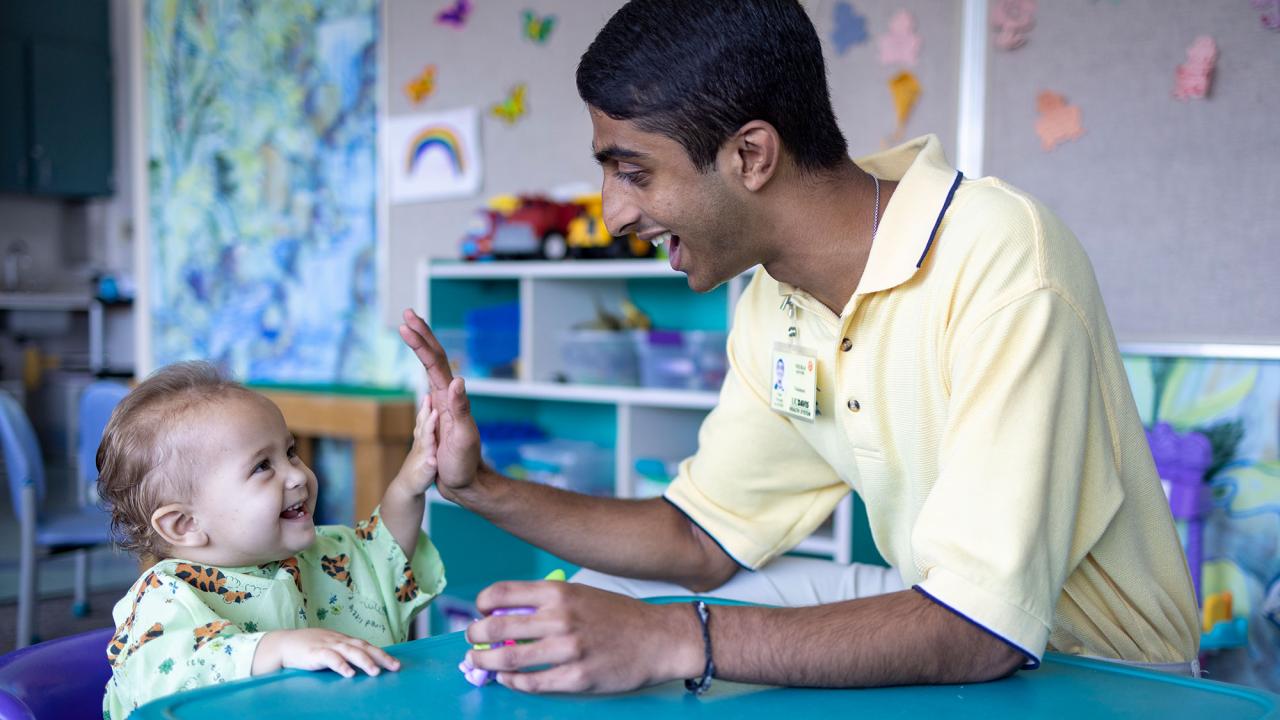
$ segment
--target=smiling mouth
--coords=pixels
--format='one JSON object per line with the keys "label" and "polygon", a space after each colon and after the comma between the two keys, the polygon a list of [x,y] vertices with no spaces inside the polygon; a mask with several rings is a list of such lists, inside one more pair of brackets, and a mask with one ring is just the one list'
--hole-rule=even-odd
{"label": "smiling mouth", "polygon": [[305,499],[288,507],[280,513],[280,517],[287,520],[294,520],[304,518],[308,514],[305,507]]}

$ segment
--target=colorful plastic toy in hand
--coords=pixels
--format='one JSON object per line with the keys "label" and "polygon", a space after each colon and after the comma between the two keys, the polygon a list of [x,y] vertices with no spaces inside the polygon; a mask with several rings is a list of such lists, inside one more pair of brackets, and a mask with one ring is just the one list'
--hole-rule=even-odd
{"label": "colorful plastic toy in hand", "polygon": [[[477,687],[483,686],[494,680],[495,674],[491,671],[474,667],[465,656],[458,667],[468,682]],[[535,608],[529,607],[514,607],[512,608],[497,608],[489,616],[528,615],[535,613]],[[496,643],[479,643],[472,646],[472,650],[483,650],[532,642],[532,640],[518,640],[509,639]],[[551,581],[566,581],[566,575],[562,569],[555,569],[543,579]]]}

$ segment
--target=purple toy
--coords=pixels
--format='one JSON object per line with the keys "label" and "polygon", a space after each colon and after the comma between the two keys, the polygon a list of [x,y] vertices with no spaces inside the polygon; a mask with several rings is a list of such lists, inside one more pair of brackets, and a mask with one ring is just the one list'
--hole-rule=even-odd
{"label": "purple toy", "polygon": [[1212,507],[1211,487],[1205,483],[1205,473],[1213,462],[1213,450],[1209,439],[1200,432],[1177,433],[1168,423],[1160,423],[1146,433],[1160,478],[1169,484],[1169,500],[1173,517],[1187,523],[1187,558],[1197,598],[1201,598],[1201,567],[1203,560],[1202,540],[1204,518]]}
{"label": "purple toy", "polygon": [[115,633],[115,628],[104,628],[72,636],[51,640],[0,656],[0,720],[43,720],[55,718],[100,716],[104,689],[112,673],[104,651]]}
{"label": "purple toy", "polygon": [[[465,656],[458,667],[468,682],[475,686],[480,687],[492,681],[495,676],[494,672],[474,667]],[[516,607],[512,608],[497,608],[489,616],[524,615],[534,614],[535,609],[531,607]],[[518,641],[509,639],[498,643],[482,643],[473,645],[473,649],[480,650],[486,650],[498,646],[508,646],[528,641]]]}

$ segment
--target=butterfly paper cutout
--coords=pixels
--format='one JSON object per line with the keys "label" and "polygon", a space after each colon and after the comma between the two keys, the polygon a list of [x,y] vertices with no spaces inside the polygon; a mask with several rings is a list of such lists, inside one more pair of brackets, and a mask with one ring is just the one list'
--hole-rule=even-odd
{"label": "butterfly paper cutout", "polygon": [[1179,100],[1202,99],[1208,94],[1218,53],[1216,44],[1211,36],[1198,36],[1186,52],[1186,62],[1176,67],[1175,78],[1174,97]]}
{"label": "butterfly paper cutout", "polygon": [[492,106],[489,110],[493,116],[504,121],[510,126],[522,118],[526,112],[524,101],[526,90],[526,85],[522,83],[512,88],[508,96],[501,102]]}
{"label": "butterfly paper cutout", "polygon": [[836,4],[834,18],[835,27],[833,31],[831,40],[838,54],[843,55],[853,46],[866,42],[868,38],[866,26],[866,17],[857,13],[850,3],[842,1]]}
{"label": "butterfly paper cutout", "polygon": [[1035,123],[1035,129],[1041,140],[1043,150],[1047,152],[1063,142],[1079,139],[1084,133],[1081,118],[1081,109],[1077,106],[1069,105],[1063,95],[1049,91],[1042,91],[1037,97],[1037,109],[1040,116]]}
{"label": "butterfly paper cutout", "polygon": [[898,64],[913,68],[917,63],[921,42],[920,36],[915,32],[916,24],[914,16],[906,10],[899,10],[890,19],[888,31],[879,37],[880,64],[887,66]]}
{"label": "butterfly paper cutout", "polygon": [[460,29],[466,22],[472,9],[472,5],[470,0],[455,0],[452,6],[446,8],[438,13],[435,18],[437,24],[444,25],[450,25],[456,29]]}
{"label": "butterfly paper cutout", "polygon": [[526,10],[523,14],[523,34],[525,38],[538,43],[545,43],[556,23],[556,18],[553,14],[540,17],[530,10]]}
{"label": "butterfly paper cutout", "polygon": [[1263,12],[1260,16],[1260,21],[1263,26],[1274,31],[1280,31],[1280,0],[1251,0],[1252,7]]}
{"label": "butterfly paper cutout", "polygon": [[992,10],[992,24],[997,31],[994,37],[994,45],[1003,50],[1012,50],[1022,47],[1027,41],[1031,30],[1034,26],[1034,18],[1036,11],[1036,0],[998,0]]}
{"label": "butterfly paper cutout", "polygon": [[404,92],[414,104],[419,104],[434,92],[436,81],[437,66],[433,64],[427,66],[420,74],[410,80],[404,87]]}

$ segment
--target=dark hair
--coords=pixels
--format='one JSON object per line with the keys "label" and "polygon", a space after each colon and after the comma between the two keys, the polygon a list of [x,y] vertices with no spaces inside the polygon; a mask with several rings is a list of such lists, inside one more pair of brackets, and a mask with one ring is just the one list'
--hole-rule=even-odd
{"label": "dark hair", "polygon": [[164,556],[167,548],[151,526],[151,514],[165,503],[188,497],[195,490],[194,469],[178,463],[171,438],[174,431],[184,426],[181,420],[191,412],[234,393],[253,394],[250,390],[226,377],[212,364],[205,362],[179,362],[159,369],[126,395],[113,411],[105,429],[96,455],[98,495],[110,511],[113,533],[119,546],[153,560]]}
{"label": "dark hair", "polygon": [[821,45],[810,19],[796,0],[631,0],[612,16],[581,58],[576,77],[579,95],[588,104],[614,119],[632,121],[642,130],[667,136],[683,146],[695,166],[704,173],[714,167],[717,151],[730,136],[750,120],[763,120],[773,125],[798,166],[807,172],[832,168],[847,158],[847,143],[837,124],[830,100]]}

